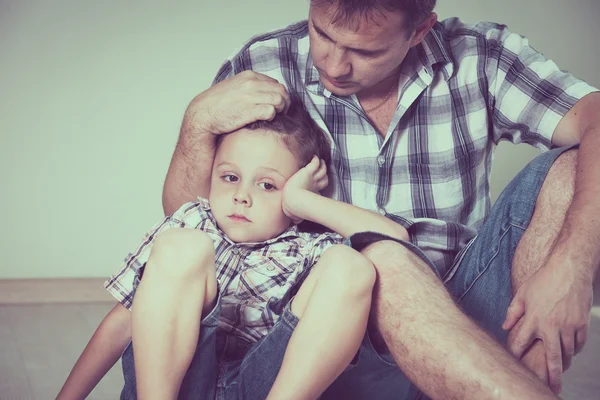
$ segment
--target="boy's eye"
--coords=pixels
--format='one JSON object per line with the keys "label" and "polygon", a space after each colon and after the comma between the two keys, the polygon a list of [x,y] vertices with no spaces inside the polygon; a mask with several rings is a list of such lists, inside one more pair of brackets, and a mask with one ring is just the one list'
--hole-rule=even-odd
{"label": "boy's eye", "polygon": [[259,186],[264,189],[268,191],[275,190],[276,188],[275,186],[271,184],[266,182],[261,182],[263,183],[259,183]]}
{"label": "boy's eye", "polygon": [[238,177],[234,175],[225,175],[221,178],[225,181],[228,182],[236,182],[238,181]]}

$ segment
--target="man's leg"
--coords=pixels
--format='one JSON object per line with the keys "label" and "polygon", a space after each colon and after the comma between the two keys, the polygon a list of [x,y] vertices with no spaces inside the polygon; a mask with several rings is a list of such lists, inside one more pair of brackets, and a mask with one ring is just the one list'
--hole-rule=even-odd
{"label": "man's leg", "polygon": [[135,366],[138,396],[145,399],[173,399],[177,398],[181,384],[196,351],[200,328],[201,314],[212,309],[217,295],[217,287],[214,265],[214,246],[212,240],[201,231],[189,229],[173,229],[165,232],[157,238],[146,266],[142,280],[136,292],[132,310],[132,337],[135,356]]}
{"label": "man's leg", "polygon": [[363,252],[375,264],[378,275],[372,311],[372,318],[395,360],[407,377],[430,397],[442,399],[529,398],[555,398],[545,386],[511,356],[494,340],[460,311],[438,277],[422,259],[406,248],[393,242],[383,241],[370,246]]}

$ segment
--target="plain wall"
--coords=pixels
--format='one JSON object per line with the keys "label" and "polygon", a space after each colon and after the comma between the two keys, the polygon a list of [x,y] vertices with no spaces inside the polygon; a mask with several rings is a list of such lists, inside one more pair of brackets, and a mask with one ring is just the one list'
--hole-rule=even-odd
{"label": "plain wall", "polygon": [[[67,277],[101,277],[113,273],[146,230],[162,218],[161,191],[185,108],[191,99],[209,86],[221,62],[253,35],[307,18],[308,0],[260,0],[163,2],[133,1],[88,1],[0,0],[0,179],[3,228],[0,237],[0,278]],[[507,24],[512,31],[528,36],[533,46],[567,70],[600,87],[600,24],[600,0],[438,0],[439,19],[456,15],[466,21],[489,20]],[[505,184],[537,151],[526,146],[500,145],[493,174],[492,192],[494,199]]]}

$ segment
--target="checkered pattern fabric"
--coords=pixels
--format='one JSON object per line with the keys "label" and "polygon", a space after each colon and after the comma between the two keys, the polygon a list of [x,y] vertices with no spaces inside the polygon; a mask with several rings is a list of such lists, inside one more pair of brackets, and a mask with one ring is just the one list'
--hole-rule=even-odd
{"label": "checkered pattern fabric", "polygon": [[206,233],[214,241],[216,274],[221,298],[221,313],[218,329],[252,342],[256,341],[262,337],[270,330],[301,283],[326,249],[343,241],[341,236],[331,233],[313,233],[301,232],[294,225],[276,238],[260,243],[233,243],[217,226],[206,198],[197,202],[185,204],[171,216],[167,217],[147,233],[138,248],[127,257],[123,266],[105,282],[105,288],[126,308],[131,309],[134,295],[143,273],[157,235],[171,228],[187,228],[198,229]]}
{"label": "checkered pattern fabric", "polygon": [[326,90],[320,82],[309,52],[309,22],[303,21],[280,30],[255,37],[223,64],[215,80],[215,84],[244,70],[253,70],[275,78],[300,98],[311,115],[328,134],[332,143],[329,196],[388,216],[406,227],[413,242],[429,256],[443,274],[452,264],[458,253],[475,235],[491,207],[489,183],[495,145],[503,139],[516,143],[527,143],[542,149],[550,148],[553,133],[562,116],[581,98],[596,89],[559,68],[530,46],[522,36],[508,32],[505,26],[489,23],[467,25],[456,18],[437,22],[421,44],[412,48],[403,63],[399,83],[397,109],[385,137],[378,133],[368,119],[356,96],[339,97]]}

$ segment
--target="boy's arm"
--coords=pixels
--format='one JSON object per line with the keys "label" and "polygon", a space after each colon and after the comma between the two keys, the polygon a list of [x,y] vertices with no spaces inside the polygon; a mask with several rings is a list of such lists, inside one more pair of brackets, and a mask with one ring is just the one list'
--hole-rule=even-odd
{"label": "boy's arm", "polygon": [[409,240],[408,231],[401,225],[383,216],[356,206],[322,196],[316,192],[325,188],[328,183],[325,164],[315,157],[308,165],[300,170],[285,183],[282,206],[285,213],[296,221],[306,219],[321,224],[345,237],[349,236],[357,232],[370,231],[381,233],[398,239]]}
{"label": "boy's arm", "polygon": [[130,325],[131,315],[130,311],[122,305],[118,303],[107,315],[100,324],[73,368],[57,397],[58,400],[85,399],[94,388],[120,357],[131,337],[131,329]]}
{"label": "boy's arm", "polygon": [[399,239],[408,240],[408,232],[403,226],[385,217],[375,213],[350,204],[328,198],[316,193],[306,190],[299,189],[293,193],[293,214],[302,219],[306,219],[321,224],[345,237],[347,237],[355,233],[365,231],[371,231],[381,233]]}

